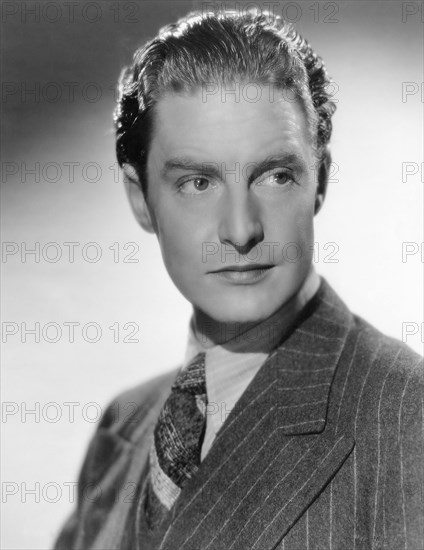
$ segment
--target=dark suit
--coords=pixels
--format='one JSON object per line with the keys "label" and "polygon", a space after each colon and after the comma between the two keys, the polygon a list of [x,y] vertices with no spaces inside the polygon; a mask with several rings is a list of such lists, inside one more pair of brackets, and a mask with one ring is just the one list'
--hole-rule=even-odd
{"label": "dark suit", "polygon": [[[120,416],[116,405],[106,413],[92,441],[81,472],[79,508],[69,520],[57,542],[56,549],[130,549],[159,548],[165,550],[272,550],[364,549],[420,550],[424,548],[423,521],[423,470],[424,466],[422,400],[423,365],[420,357],[403,344],[385,336],[349,311],[324,279],[320,288],[291,333],[269,357],[231,412],[197,473],[185,486],[173,509],[169,521],[153,540],[146,538],[139,493],[147,468],[149,438],[176,372],[158,378],[119,397]],[[126,403],[137,403],[127,408]]]}

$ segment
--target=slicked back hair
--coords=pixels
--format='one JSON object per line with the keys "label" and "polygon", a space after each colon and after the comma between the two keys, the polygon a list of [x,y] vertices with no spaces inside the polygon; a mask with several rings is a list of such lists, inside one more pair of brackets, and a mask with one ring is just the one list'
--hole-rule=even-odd
{"label": "slicked back hair", "polygon": [[328,165],[330,157],[329,146],[332,129],[331,118],[336,108],[335,104],[331,99],[331,82],[322,60],[292,26],[281,18],[266,11],[252,9],[243,13],[228,10],[217,13],[202,13],[195,11],[173,23],[161,28],[157,36],[135,52],[132,64],[122,70],[118,86],[118,97],[114,115],[116,134],[116,152],[119,165],[129,164],[135,171],[143,192],[147,196],[147,158],[154,125],[154,106],[166,92],[187,92],[217,84],[230,87],[237,83],[252,83],[270,86],[274,90],[288,92],[286,98],[299,99],[305,113],[312,145],[318,161]]}

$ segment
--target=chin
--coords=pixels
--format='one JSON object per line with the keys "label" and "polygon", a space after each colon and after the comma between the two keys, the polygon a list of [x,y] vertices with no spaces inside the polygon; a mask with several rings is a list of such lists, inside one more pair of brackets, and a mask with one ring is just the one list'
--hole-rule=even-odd
{"label": "chin", "polygon": [[260,322],[274,313],[278,307],[278,303],[269,304],[268,307],[263,303],[249,303],[239,301],[232,303],[228,300],[224,303],[220,303],[220,300],[216,300],[213,304],[202,304],[200,307],[209,317],[220,323],[252,323]]}

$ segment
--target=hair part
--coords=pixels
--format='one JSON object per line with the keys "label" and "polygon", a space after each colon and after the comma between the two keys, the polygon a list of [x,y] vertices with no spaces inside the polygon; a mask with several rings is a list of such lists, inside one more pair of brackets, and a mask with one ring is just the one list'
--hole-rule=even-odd
{"label": "hair part", "polygon": [[321,59],[291,25],[278,16],[254,8],[242,14],[229,10],[216,13],[202,13],[195,11],[173,23],[161,28],[157,36],[135,52],[131,66],[124,68],[119,79],[117,103],[114,114],[116,134],[116,152],[119,165],[128,164],[134,168],[143,192],[147,196],[147,158],[154,125],[154,106],[166,92],[186,93],[211,84],[230,86],[243,82],[268,85],[281,92],[289,91],[292,100],[299,99],[305,113],[312,145],[319,161],[329,158],[329,145],[332,129],[331,118],[336,108],[329,92],[331,81]]}

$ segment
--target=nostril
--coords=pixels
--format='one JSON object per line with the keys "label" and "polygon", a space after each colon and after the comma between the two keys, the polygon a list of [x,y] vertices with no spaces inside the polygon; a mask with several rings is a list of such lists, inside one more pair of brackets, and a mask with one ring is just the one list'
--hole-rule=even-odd
{"label": "nostril", "polygon": [[237,241],[227,240],[223,243],[232,247],[236,253],[242,256],[246,256],[252,252],[254,248],[258,246],[259,243],[263,241],[263,233],[261,237],[257,236],[252,237],[248,241],[244,243]]}

